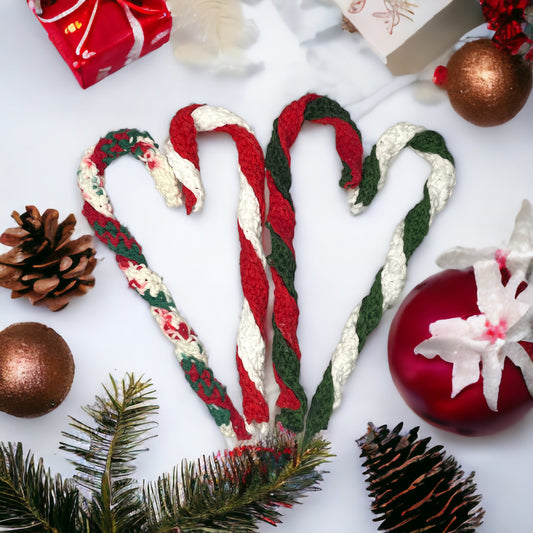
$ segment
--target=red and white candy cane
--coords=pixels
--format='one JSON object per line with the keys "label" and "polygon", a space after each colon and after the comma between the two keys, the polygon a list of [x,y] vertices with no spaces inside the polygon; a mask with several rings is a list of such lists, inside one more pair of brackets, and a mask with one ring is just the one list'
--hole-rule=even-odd
{"label": "red and white candy cane", "polygon": [[262,233],[265,217],[265,168],[263,152],[247,123],[238,116],[223,108],[206,105],[192,105],[178,111],[171,122],[169,138],[166,145],[167,157],[181,183],[187,212],[197,211],[203,206],[204,192],[200,177],[200,170],[196,137],[199,133],[211,131],[228,133],[235,142],[238,152],[240,191],[237,219],[240,245],[240,272],[244,298],[238,335],[236,358],[243,398],[243,414],[248,424],[256,424],[251,429],[253,433],[266,434],[269,415],[264,388],[265,342],[265,323],[269,289],[266,273],[266,259],[262,244]]}
{"label": "red and white candy cane", "polygon": [[[261,251],[251,253],[251,243],[260,234],[264,215],[264,191],[257,194],[254,214],[249,212],[250,206],[244,208],[241,204],[253,204],[246,191],[242,192],[239,212],[244,211],[254,222],[256,229],[253,237],[245,238],[252,231],[251,224],[243,224],[245,229],[239,229],[244,249],[241,254],[241,268],[248,276],[243,283],[248,293],[255,289],[254,304],[250,305],[245,301],[238,346],[240,350],[238,362],[244,401],[245,421],[232,404],[224,386],[217,381],[208,365],[207,354],[193,330],[179,312],[169,292],[159,275],[149,269],[140,247],[128,230],[117,221],[104,186],[104,170],[113,160],[125,154],[131,154],[143,162],[156,181],[156,185],[169,205],[181,206],[181,193],[173,170],[148,133],[136,130],[120,130],[107,135],[85,154],[79,169],[79,185],[85,201],[83,212],[94,229],[97,236],[115,252],[118,264],[126,276],[130,285],[149,303],[152,314],[167,337],[175,345],[175,352],[190,385],[205,403],[226,437],[245,440],[265,432],[268,419],[268,409],[263,395],[264,337],[264,323],[268,294],[265,270],[266,261]],[[264,164],[262,152],[249,129],[242,126],[244,130],[234,134],[240,139],[246,137],[254,158],[261,157],[256,162],[259,166],[251,180],[256,188],[259,180],[264,184]],[[241,353],[246,353],[251,358],[255,356],[259,362],[255,368],[245,369]],[[174,117],[173,128],[178,124],[179,118]],[[225,117],[229,116],[225,110],[220,111]],[[192,142],[196,146],[196,131]],[[249,326],[252,315],[254,324]]]}

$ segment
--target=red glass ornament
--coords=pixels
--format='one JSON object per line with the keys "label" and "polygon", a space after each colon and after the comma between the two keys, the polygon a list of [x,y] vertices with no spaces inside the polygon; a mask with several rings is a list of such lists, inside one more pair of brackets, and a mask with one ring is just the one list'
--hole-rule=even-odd
{"label": "red glass ornament", "polygon": [[[429,325],[438,320],[456,317],[466,318],[480,313],[477,303],[477,291],[473,269],[462,270],[445,270],[430,277],[413,289],[401,304],[391,324],[388,343],[389,366],[393,380],[400,393],[411,409],[428,422],[436,426],[459,434],[470,435],[486,435],[503,429],[517,422],[533,405],[533,400],[528,391],[521,372],[508,358],[505,362],[499,392],[497,412],[490,410],[483,394],[482,377],[475,383],[466,387],[452,399],[452,365],[438,357],[431,359],[415,352],[415,347],[430,336]],[[521,343],[533,359],[533,343]]]}

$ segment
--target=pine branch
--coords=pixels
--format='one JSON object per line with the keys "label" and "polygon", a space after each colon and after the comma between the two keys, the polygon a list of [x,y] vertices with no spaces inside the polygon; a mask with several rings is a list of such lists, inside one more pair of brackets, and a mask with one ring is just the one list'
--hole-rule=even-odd
{"label": "pine branch", "polygon": [[[72,454],[77,473],[71,480],[64,480],[45,471],[42,458],[36,465],[30,453],[25,457],[21,445],[0,445],[0,531],[42,533],[207,533],[227,531],[246,533],[256,531],[260,521],[275,525],[281,522],[280,508],[290,508],[309,492],[317,490],[324,472],[318,468],[331,457],[328,442],[315,439],[305,448],[293,433],[277,433],[259,444],[244,446],[193,462],[185,461],[170,474],[163,475],[154,483],[145,483],[143,491],[133,478],[134,462],[154,425],[149,418],[158,409],[153,403],[153,390],[151,384],[128,375],[120,387],[113,379],[103,398],[97,396],[94,405],[83,409],[92,419],[91,425],[72,418],[71,425],[75,431],[63,435],[70,440],[61,443],[61,449]],[[89,492],[88,499],[84,498],[81,489]]]}
{"label": "pine branch", "polygon": [[246,533],[256,531],[260,520],[275,525],[281,522],[278,507],[292,508],[309,491],[319,490],[318,483],[322,480],[323,472],[317,468],[331,457],[328,442],[316,439],[304,450],[300,451],[294,436],[283,432],[255,446],[245,446],[200,460],[195,463],[185,461],[169,475],[163,475],[156,482],[145,485],[143,495],[148,515],[148,532],[209,533],[227,531],[234,533]]}
{"label": "pine branch", "polygon": [[60,448],[80,458],[72,461],[78,473],[73,479],[92,493],[92,499],[83,512],[91,532],[110,533],[120,531],[131,533],[140,530],[143,519],[140,496],[141,492],[137,483],[131,476],[135,470],[134,461],[140,452],[147,450],[141,446],[150,437],[146,435],[156,424],[148,419],[157,411],[158,407],[152,403],[154,391],[150,382],[135,378],[129,373],[120,388],[111,376],[111,389],[104,387],[106,397],[96,397],[95,405],[85,407],[84,411],[93,419],[94,427],[72,418],[71,426],[76,430],[76,434],[63,432],[64,436],[70,439],[71,443],[62,442]]}
{"label": "pine branch", "polygon": [[52,476],[49,471],[45,470],[42,458],[35,464],[33,455],[28,453],[25,457],[22,444],[0,444],[0,530],[5,532],[22,530],[29,532],[71,533],[78,530],[76,525],[79,514],[79,491],[68,481],[63,481],[60,475]]}

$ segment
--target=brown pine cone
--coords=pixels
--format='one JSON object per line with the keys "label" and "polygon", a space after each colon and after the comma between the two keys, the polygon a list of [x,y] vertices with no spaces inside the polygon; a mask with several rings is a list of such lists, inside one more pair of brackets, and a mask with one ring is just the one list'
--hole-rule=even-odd
{"label": "brown pine cone", "polygon": [[48,209],[41,215],[35,206],[26,206],[26,212],[20,215],[15,210],[11,217],[17,222],[18,227],[7,229],[0,237],[0,243],[13,248],[0,256],[0,286],[12,290],[12,298],[27,297],[32,304],[44,305],[53,311],[57,311],[65,307],[73,296],[84,294],[94,285],[94,278],[91,274],[96,264],[95,251],[92,238],[89,234],[74,240],[70,239],[74,231],[76,219],[72,213],[63,222],[58,223],[59,213],[53,209]]}
{"label": "brown pine cone", "polygon": [[382,522],[378,530],[393,533],[474,533],[476,528],[481,525],[484,512],[479,506],[481,497],[475,493],[476,486],[473,480],[474,474],[465,477],[453,456],[446,456],[442,446],[427,447],[431,438],[417,440],[418,428],[411,429],[407,435],[401,435],[402,423],[390,431],[385,425],[377,428],[370,423],[367,434],[357,440],[364,462],[368,485],[368,490],[373,501],[371,509],[378,517],[374,520]]}

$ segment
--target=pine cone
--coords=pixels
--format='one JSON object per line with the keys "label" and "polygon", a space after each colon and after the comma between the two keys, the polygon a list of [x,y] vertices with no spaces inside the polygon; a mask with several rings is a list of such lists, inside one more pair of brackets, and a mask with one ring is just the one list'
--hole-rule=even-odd
{"label": "pine cone", "polygon": [[474,473],[465,478],[463,473],[453,456],[446,456],[442,446],[436,446],[428,449],[429,438],[417,440],[418,428],[414,428],[405,436],[400,435],[402,423],[391,431],[385,425],[378,428],[369,423],[368,433],[357,441],[365,461],[368,490],[373,500],[371,509],[378,516],[374,521],[381,521],[380,531],[399,533],[472,533],[481,523],[485,511],[479,507],[481,496],[475,494],[476,486],[473,481]]}
{"label": "pine cone", "polygon": [[17,223],[19,227],[7,229],[0,237],[0,243],[13,247],[7,253],[0,255],[0,285],[12,290],[12,298],[27,297],[32,304],[44,305],[53,311],[57,311],[65,307],[73,296],[84,294],[94,285],[94,279],[91,274],[96,264],[95,252],[91,235],[86,235],[74,240],[70,240],[76,224],[76,217],[71,213],[62,223],[58,224],[59,213],[53,209],[46,210],[42,216],[35,206],[26,206],[26,212],[21,215],[14,210],[12,217]]}

